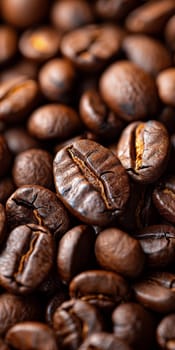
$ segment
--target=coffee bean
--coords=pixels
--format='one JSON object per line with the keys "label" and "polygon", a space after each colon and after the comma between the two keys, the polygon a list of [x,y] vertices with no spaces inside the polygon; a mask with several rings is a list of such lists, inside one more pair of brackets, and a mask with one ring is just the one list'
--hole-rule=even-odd
{"label": "coffee bean", "polygon": [[116,56],[120,49],[123,38],[123,32],[119,28],[112,25],[88,25],[75,30],[69,33],[64,36],[61,42],[61,50],[63,55],[69,59],[79,68],[84,71],[95,71],[99,69],[105,65],[111,58]]}
{"label": "coffee bean", "polygon": [[49,104],[35,110],[30,117],[28,123],[28,129],[31,134],[35,137],[41,140],[58,139],[62,140],[67,139],[73,136],[79,130],[81,126],[81,122],[75,110],[65,105],[57,104]]}
{"label": "coffee bean", "polygon": [[52,164],[52,157],[50,153],[44,150],[40,149],[30,149],[20,153],[15,158],[13,167],[12,171],[14,183],[18,187],[22,186],[26,184],[30,184],[39,185],[50,188],[53,188]]}
{"label": "coffee bean", "polygon": [[22,224],[27,224],[32,223],[46,227],[56,238],[61,237],[69,228],[69,218],[66,210],[62,204],[57,197],[55,193],[41,186],[35,185],[29,185],[25,186],[22,186],[14,192],[8,200],[6,204],[6,210],[8,221],[9,228],[13,228]]}
{"label": "coffee bean", "polygon": [[39,148],[39,142],[30,135],[24,128],[20,127],[14,127],[6,130],[4,135],[9,149],[11,153],[17,155],[17,154],[25,151],[32,148]]}
{"label": "coffee bean", "polygon": [[69,286],[69,290],[71,298],[75,298],[87,301],[93,305],[97,306],[103,309],[109,309],[113,308],[117,305],[122,302],[126,302],[130,297],[130,290],[128,285],[124,278],[117,274],[113,272],[106,271],[100,270],[90,270],[81,273],[73,278]]}
{"label": "coffee bean", "polygon": [[169,68],[160,73],[157,77],[157,83],[159,95],[163,103],[174,107],[175,105],[175,95],[174,91],[175,85],[175,69],[173,68]]}
{"label": "coffee bean", "polygon": [[123,168],[118,160],[109,150],[98,144],[89,140],[81,140],[69,145],[56,154],[53,167],[54,168],[55,186],[59,197],[74,215],[84,222],[90,224],[105,226],[123,211],[129,196],[129,187],[128,178]]}
{"label": "coffee bean", "polygon": [[117,114],[123,119],[131,122],[135,120],[145,119],[147,117],[155,116],[157,112],[158,108],[158,102],[157,91],[155,83],[152,77],[142,69],[133,63],[126,61],[120,61],[114,63],[107,68],[102,75],[100,81],[100,90],[103,98],[107,105]]}
{"label": "coffee bean", "polygon": [[163,124],[155,120],[151,120],[147,122],[135,122],[130,124],[125,128],[120,137],[117,148],[117,155],[122,164],[127,171],[130,176],[136,181],[143,183],[151,183],[157,180],[161,175],[165,169],[167,164],[169,154],[170,142],[168,134]]}
{"label": "coffee bean", "polygon": [[163,318],[159,324],[157,328],[156,335],[157,340],[158,344],[161,349],[172,350],[175,348],[175,335],[174,326],[175,318],[175,314],[171,314]]}
{"label": "coffee bean", "polygon": [[19,41],[19,48],[24,57],[33,60],[37,62],[42,62],[47,60],[53,57],[58,53],[60,44],[60,37],[58,32],[53,28],[48,26],[48,27],[44,26],[46,27],[38,27],[37,29],[29,30],[25,31],[22,35]]}
{"label": "coffee bean", "polygon": [[1,25],[0,28],[0,64],[6,63],[7,62],[14,57],[17,51],[17,34],[15,30],[11,27],[6,25]]}
{"label": "coffee bean", "polygon": [[16,349],[21,350],[32,350],[30,349],[37,350],[58,350],[55,336],[53,330],[48,327],[48,326],[42,323],[36,322],[21,322],[23,323],[18,323],[11,328],[9,330],[6,335],[6,342],[11,346]]}
{"label": "coffee bean", "polygon": [[167,220],[173,223],[175,223],[175,203],[174,199],[175,193],[175,176],[168,176],[158,182],[155,187],[153,194],[153,201],[155,205],[161,216],[162,216]]}
{"label": "coffee bean", "polygon": [[90,349],[97,350],[117,350],[115,349],[122,350],[131,350],[130,346],[122,341],[116,338],[115,335],[103,332],[98,332],[100,333],[95,333],[89,336],[82,344],[79,349],[80,350],[92,350]]}

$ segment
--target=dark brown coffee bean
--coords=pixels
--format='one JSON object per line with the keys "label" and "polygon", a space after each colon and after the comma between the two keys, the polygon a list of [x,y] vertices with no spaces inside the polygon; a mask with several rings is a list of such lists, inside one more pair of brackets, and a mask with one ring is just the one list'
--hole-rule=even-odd
{"label": "dark brown coffee bean", "polygon": [[166,167],[168,160],[170,146],[170,142],[168,133],[166,129],[163,124],[155,120],[151,120],[147,122],[135,122],[130,124],[126,127],[122,133],[118,143],[117,150],[117,155],[122,164],[127,171],[130,176],[136,181],[143,183],[151,183],[157,180],[162,174]]}
{"label": "dark brown coffee bean", "polygon": [[129,11],[133,9],[137,3],[137,1],[135,0],[107,0],[109,1],[103,0],[97,0],[95,6],[96,11],[97,15],[101,17],[102,19],[111,20],[117,20],[117,21],[122,19],[127,15]]}
{"label": "dark brown coffee bean", "polygon": [[30,149],[25,151],[18,154],[15,159],[12,171],[14,183],[18,187],[28,184],[33,184],[43,186],[48,188],[52,188],[53,186],[52,163],[53,162],[52,157],[50,153],[42,149]]}
{"label": "dark brown coffee bean", "polygon": [[115,272],[120,274],[125,277],[134,278],[138,277],[141,273],[143,269],[145,257],[142,249],[140,245],[137,240],[130,236],[126,233],[116,228],[109,228],[99,233],[97,237],[95,245],[95,252],[97,260],[101,267]]}
{"label": "dark brown coffee bean", "polygon": [[59,143],[59,140],[69,139],[72,136],[79,130],[81,126],[81,122],[75,110],[65,105],[57,104],[48,104],[37,109],[33,112],[29,119],[28,124],[28,129],[31,134],[35,137],[41,140],[47,140],[57,138]]}
{"label": "dark brown coffee bean", "polygon": [[13,293],[26,294],[35,289],[44,279],[48,274],[53,264],[54,256],[54,243],[52,235],[43,227],[31,224],[23,225],[17,227],[9,233],[5,246],[0,255],[0,283],[4,288]]}
{"label": "dark brown coffee bean", "polygon": [[83,25],[90,23],[93,21],[93,13],[90,4],[88,4],[88,1],[84,0],[63,0],[59,1],[56,1],[53,5],[51,9],[51,18],[52,22],[55,27],[63,32],[71,31],[72,30]]}
{"label": "dark brown coffee bean", "polygon": [[107,140],[110,140],[117,137],[124,125],[123,121],[118,118],[113,111],[109,110],[108,108],[102,99],[99,93],[95,90],[88,90],[81,96],[80,103],[80,112],[81,118],[86,127],[93,132],[99,136]]}
{"label": "dark brown coffee bean", "polygon": [[10,80],[14,78],[19,78],[19,76],[24,77],[25,77],[25,79],[37,79],[38,67],[36,63],[26,59],[22,59],[12,65],[0,72],[0,81],[3,82]]}
{"label": "dark brown coffee bean", "polygon": [[135,32],[139,32],[149,34],[155,34],[161,32],[164,28],[166,22],[175,12],[175,4],[174,0],[160,0],[158,1],[151,1],[147,2],[129,14],[126,20],[126,26],[129,31]]}
{"label": "dark brown coffee bean", "polygon": [[15,186],[11,178],[10,177],[6,177],[1,179],[0,180],[0,203],[3,203],[3,205],[6,201],[11,195],[15,190]]}
{"label": "dark brown coffee bean", "polygon": [[81,273],[75,277],[74,277],[69,286],[70,297],[74,298],[81,299],[101,308],[110,308],[110,309],[114,307],[120,303],[128,300],[130,296],[130,292],[129,287],[127,283],[124,278],[117,274],[113,272],[106,271],[100,270],[93,270],[87,271]]}
{"label": "dark brown coffee bean", "polygon": [[126,54],[127,58],[139,66],[147,72],[155,76],[161,71],[171,66],[172,62],[171,56],[165,46],[161,44],[158,40],[153,39],[145,35],[128,35],[124,40],[123,45],[123,49]]}
{"label": "dark brown coffee bean", "polygon": [[135,283],[133,287],[135,294],[136,300],[145,307],[150,309],[159,313],[169,313],[175,310],[175,274],[166,272],[156,272],[150,274],[141,280]]}
{"label": "dark brown coffee bean", "polygon": [[30,135],[27,131],[27,130],[21,127],[13,127],[4,132],[4,136],[6,140],[8,147],[12,154],[18,155],[17,154],[28,150],[32,148],[39,148],[39,142]]}
{"label": "dark brown coffee bean", "polygon": [[123,119],[128,121],[132,121],[142,119],[153,116],[157,113],[158,106],[158,102],[157,91],[155,83],[152,77],[142,69],[136,65],[128,61],[121,61],[115,63],[108,67],[101,77],[100,84],[100,90],[103,98],[107,105],[118,115]]}
{"label": "dark brown coffee bean", "polygon": [[16,324],[16,323],[24,321],[37,320],[40,318],[41,314],[41,305],[39,301],[33,296],[27,295],[29,296],[17,296],[12,294],[4,293],[0,295],[0,335],[4,335],[8,330],[8,329]]}
{"label": "dark brown coffee bean", "polygon": [[5,25],[1,25],[0,28],[0,64],[6,63],[8,61],[13,58],[17,51],[17,35],[14,29],[9,26]]}
{"label": "dark brown coffee bean", "polygon": [[53,327],[57,337],[58,343],[61,349],[77,350],[83,340],[91,334],[95,332],[99,332],[103,330],[103,326],[96,309],[85,301],[77,300],[70,300],[72,301],[65,302],[57,309],[53,315]]}
{"label": "dark brown coffee bean", "polygon": [[125,303],[118,306],[114,311],[112,315],[113,325],[113,330],[117,338],[122,341],[126,342],[135,349],[146,349],[150,348],[153,340],[154,334],[154,325],[153,318],[150,313],[139,304],[135,303]]}
{"label": "dark brown coffee bean", "polygon": [[95,333],[89,336],[82,344],[79,348],[78,350],[92,350],[90,349],[97,350],[131,350],[130,346],[126,343],[116,338],[114,334],[107,333],[103,332],[98,332],[100,333]]}
{"label": "dark brown coffee bean", "polygon": [[41,69],[39,75],[39,81],[41,89],[45,97],[51,101],[62,102],[70,102],[73,98],[72,94],[74,93],[75,84],[76,80],[76,72],[74,66],[67,60],[63,58],[59,59],[55,58],[46,63]]}
{"label": "dark brown coffee bean", "polygon": [[18,323],[11,328],[9,330],[6,335],[5,339],[8,345],[12,346],[14,349],[21,350],[58,350],[55,336],[53,330],[43,323],[35,322],[21,322],[23,323]]}
{"label": "dark brown coffee bean", "polygon": [[34,105],[36,101],[38,94],[38,87],[37,83],[33,80],[27,80],[23,77],[17,77],[4,82],[0,84],[0,120],[7,122],[17,122],[26,116],[26,113],[30,112]]}
{"label": "dark brown coffee bean", "polygon": [[174,262],[175,256],[175,227],[168,225],[156,225],[152,226],[146,227],[139,231],[136,237],[139,241],[142,248],[146,256],[146,261],[148,266],[152,268],[157,268],[157,269],[165,267],[170,264]]}
{"label": "dark brown coffee bean", "polygon": [[175,321],[175,314],[171,314],[163,318],[159,324],[157,328],[156,333],[157,342],[160,348],[163,349],[170,350],[174,350],[175,348],[175,331],[174,327]]}
{"label": "dark brown coffee bean", "polygon": [[59,197],[74,215],[84,222],[89,223],[94,225],[105,226],[123,211],[129,196],[129,185],[128,178],[123,168],[117,158],[107,149],[93,141],[87,140],[80,140],[66,147],[58,152],[54,160],[54,170],[55,186]]}
{"label": "dark brown coffee bean", "polygon": [[79,68],[86,71],[95,71],[99,69],[107,63],[111,58],[116,56],[120,49],[123,38],[123,32],[119,28],[112,25],[107,24],[105,25],[93,25],[85,26],[79,29],[73,31],[69,33],[64,36],[61,42],[61,50],[64,56],[65,56],[69,59]]}
{"label": "dark brown coffee bean", "polygon": [[163,103],[175,107],[175,91],[174,93],[175,87],[175,70],[172,66],[172,68],[167,69],[160,73],[157,77],[157,83],[159,95]]}
{"label": "dark brown coffee bean", "polygon": [[49,2],[48,0],[17,0],[19,1],[13,0],[2,0],[1,2],[1,6],[3,19],[11,24],[16,27],[22,28],[30,26],[35,24],[42,20],[42,19],[45,15],[47,11]]}
{"label": "dark brown coffee bean", "polygon": [[162,216],[167,220],[173,223],[175,223],[175,199],[174,201],[175,193],[175,176],[169,176],[163,179],[157,184],[153,193],[153,200],[155,205],[161,216]]}
{"label": "dark brown coffee bean", "polygon": [[48,60],[48,59],[53,57],[58,53],[60,45],[60,37],[58,32],[53,28],[48,26],[49,27],[43,26],[45,27],[39,27],[36,29],[27,30],[27,31],[23,33],[19,41],[19,49],[23,56],[29,59],[33,60],[37,62],[42,62]]}
{"label": "dark brown coffee bean", "polygon": [[167,23],[166,27],[165,28],[165,38],[168,45],[170,49],[174,52],[175,50],[175,16],[172,16]]}
{"label": "dark brown coffee bean", "polygon": [[73,228],[66,233],[62,238],[59,243],[57,255],[57,266],[59,274],[63,282],[68,282],[76,275],[82,271],[89,270],[93,265],[94,260],[95,262],[94,255],[95,233],[93,229],[85,225],[80,225]]}
{"label": "dark brown coffee bean", "polygon": [[0,203],[0,245],[4,239],[5,233],[6,233],[7,225],[7,221],[6,214],[4,206]]}
{"label": "dark brown coffee bean", "polygon": [[0,177],[2,177],[6,175],[10,167],[11,161],[11,154],[8,147],[7,143],[4,137],[5,136],[0,135],[0,165],[1,163],[0,170]]}
{"label": "dark brown coffee bean", "polygon": [[8,221],[9,227],[13,228],[19,225],[32,223],[46,227],[55,237],[59,237],[63,235],[69,228],[69,218],[66,210],[61,202],[60,202],[55,193],[41,186],[33,185],[29,185],[27,186],[23,186],[16,190],[8,200],[6,204],[6,210]]}

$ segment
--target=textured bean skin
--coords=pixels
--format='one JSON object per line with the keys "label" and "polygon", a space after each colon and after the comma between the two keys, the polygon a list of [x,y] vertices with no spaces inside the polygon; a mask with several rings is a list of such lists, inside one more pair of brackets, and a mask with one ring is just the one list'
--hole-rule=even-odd
{"label": "textured bean skin", "polygon": [[[72,213],[86,223],[95,224],[103,226],[110,222],[115,216],[121,213],[128,199],[129,193],[129,187],[128,178],[123,168],[116,157],[108,150],[95,142],[88,140],[81,140],[69,145],[57,153],[54,160],[54,172],[55,186],[59,197]],[[94,208],[93,212],[90,208]]]}
{"label": "textured bean skin", "polygon": [[117,114],[123,119],[131,122],[131,121],[144,119],[147,117],[151,118],[153,116],[157,113],[158,105],[158,99],[156,86],[154,81],[150,75],[133,63],[126,61],[121,61],[114,63],[105,70],[101,77],[100,82],[100,90],[103,98],[107,105]]}

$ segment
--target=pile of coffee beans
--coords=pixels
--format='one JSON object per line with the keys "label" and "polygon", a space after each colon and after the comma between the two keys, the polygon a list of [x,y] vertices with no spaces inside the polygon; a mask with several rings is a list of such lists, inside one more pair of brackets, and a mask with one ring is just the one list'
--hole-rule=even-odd
{"label": "pile of coffee beans", "polygon": [[175,350],[175,0],[0,0],[0,350]]}

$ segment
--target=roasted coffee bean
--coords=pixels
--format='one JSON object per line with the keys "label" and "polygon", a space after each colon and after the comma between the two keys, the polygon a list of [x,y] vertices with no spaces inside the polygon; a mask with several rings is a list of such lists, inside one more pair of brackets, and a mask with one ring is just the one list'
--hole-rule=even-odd
{"label": "roasted coffee bean", "polygon": [[95,4],[95,8],[97,15],[103,19],[110,20],[118,20],[116,21],[123,19],[129,12],[129,11],[133,9],[137,3],[137,1],[135,0],[107,0],[109,1],[101,0],[97,0]]}
{"label": "roasted coffee bean", "polygon": [[4,239],[4,238],[6,231],[7,225],[7,221],[6,214],[4,206],[0,203],[0,245]]}
{"label": "roasted coffee bean", "polygon": [[79,300],[71,300],[64,303],[57,309],[53,315],[53,327],[56,334],[58,343],[61,349],[77,350],[83,340],[91,334],[95,332],[99,332],[103,330],[103,326],[102,322],[99,317],[97,310],[92,306],[87,303],[87,302]]}
{"label": "roasted coffee bean", "polygon": [[171,66],[172,62],[171,56],[169,52],[164,45],[163,45],[157,40],[153,39],[145,35],[137,35],[130,35],[125,38],[123,44],[123,49],[126,54],[127,58],[132,61],[143,69],[147,72],[155,76],[161,71]]}
{"label": "roasted coffee bean", "polygon": [[58,350],[55,336],[53,330],[43,323],[35,322],[21,322],[23,323],[18,323],[11,328],[9,330],[6,335],[5,339],[8,345],[12,346],[14,349],[21,350]]}
{"label": "roasted coffee bean", "polygon": [[170,144],[169,136],[167,131],[163,124],[155,120],[151,120],[147,122],[135,122],[130,124],[125,128],[120,137],[117,148],[117,155],[122,164],[127,171],[130,176],[136,181],[143,183],[151,183],[157,180],[162,174],[166,167],[168,160]]}
{"label": "roasted coffee bean", "polygon": [[100,90],[103,98],[106,103],[117,115],[123,119],[131,122],[131,121],[143,119],[156,115],[158,108],[158,99],[156,86],[155,82],[151,76],[142,69],[133,63],[126,61],[120,61],[114,63],[107,68],[102,75],[100,81]]}
{"label": "roasted coffee bean", "polygon": [[79,68],[86,71],[95,71],[99,69],[105,65],[111,58],[116,56],[121,48],[121,44],[123,39],[123,33],[120,28],[113,25],[105,24],[103,25],[91,25],[82,27],[73,31],[69,33],[64,36],[61,42],[61,50],[63,55],[69,59]]}
{"label": "roasted coffee bean", "polygon": [[56,58],[47,62],[41,69],[39,73],[39,81],[42,92],[46,98],[51,101],[62,102],[62,103],[69,102],[73,99],[73,94],[75,86],[76,78],[76,71],[73,65],[67,60],[63,58],[58,59]]}
{"label": "roasted coffee bean", "polygon": [[51,9],[51,20],[55,27],[63,32],[71,31],[72,30],[83,25],[85,25],[92,22],[93,20],[93,14],[92,9],[88,1],[84,0],[62,0],[60,1],[56,1],[53,5]]}
{"label": "roasted coffee bean", "polygon": [[40,145],[39,142],[28,133],[27,130],[21,127],[14,127],[6,130],[4,134],[7,144],[9,149],[12,154],[17,155],[17,154],[25,151],[32,148],[39,148]]}
{"label": "roasted coffee bean", "polygon": [[4,82],[0,84],[0,120],[6,122],[18,122],[25,117],[28,112],[30,112],[36,102],[38,94],[38,86],[35,80],[26,80],[25,77],[17,77]]}
{"label": "roasted coffee bean", "polygon": [[142,248],[146,256],[146,261],[147,265],[151,268],[157,269],[165,267],[173,263],[175,258],[175,227],[168,225],[155,225],[146,227],[139,231],[136,237],[139,241]]}
{"label": "roasted coffee bean", "polygon": [[152,315],[145,309],[140,304],[134,303],[125,303],[118,306],[114,311],[112,315],[113,325],[113,330],[117,338],[125,342],[131,346],[135,349],[146,349],[150,348],[153,341],[154,333],[155,329],[154,322]]}
{"label": "roasted coffee bean", "polygon": [[130,346],[126,343],[116,338],[114,334],[107,333],[103,332],[98,332],[100,333],[95,333],[89,336],[82,344],[79,348],[78,350],[92,350],[90,349],[97,350],[131,350]]}
{"label": "roasted coffee bean", "polygon": [[95,254],[98,262],[101,267],[115,272],[120,274],[125,277],[134,278],[138,277],[141,273],[143,269],[145,257],[142,249],[138,241],[124,232],[116,228],[108,228],[107,230],[101,231],[97,237],[95,245]]}
{"label": "roasted coffee bean", "polygon": [[1,25],[0,28],[0,64],[1,64],[5,63],[14,57],[17,51],[17,35],[15,31],[12,27],[5,25]]}
{"label": "roasted coffee bean", "polygon": [[69,297],[68,293],[63,287],[49,302],[46,309],[46,320],[48,324],[52,327],[53,327],[53,315],[58,308],[66,301],[68,301]]}
{"label": "roasted coffee bean", "polygon": [[0,135],[0,165],[1,163],[0,170],[0,177],[2,177],[6,175],[10,167],[11,163],[11,154],[6,141],[3,135]]}
{"label": "roasted coffee bean", "polygon": [[36,297],[28,295],[29,296],[17,296],[12,294],[4,293],[0,295],[0,335],[3,336],[7,332],[9,328],[15,325],[16,323],[24,321],[36,320],[40,319],[41,315],[41,306],[40,302]]}
{"label": "roasted coffee bean", "polygon": [[90,224],[104,226],[108,224],[118,215],[123,211],[129,196],[129,183],[127,175],[117,158],[107,149],[93,141],[87,140],[80,140],[69,145],[56,154],[53,167],[54,168],[55,186],[59,197],[74,215],[84,222]]}
{"label": "roasted coffee bean", "polygon": [[59,274],[63,282],[68,282],[76,275],[82,271],[88,270],[92,267],[95,260],[94,251],[95,237],[95,233],[92,228],[85,225],[80,225],[73,228],[67,232],[62,238],[59,243],[57,255],[57,266]]}
{"label": "roasted coffee bean", "polygon": [[36,63],[26,59],[22,59],[10,67],[7,68],[0,72],[0,81],[3,82],[10,80],[14,78],[19,78],[19,76],[24,77],[27,79],[37,79],[38,67]]}
{"label": "roasted coffee bean", "polygon": [[87,90],[81,97],[80,102],[80,106],[79,106],[81,118],[86,127],[100,137],[104,138],[106,140],[116,139],[117,136],[120,132],[124,126],[124,124],[122,120],[118,118],[118,117],[114,112],[109,109],[103,101],[99,93],[95,90]]}
{"label": "roasted coffee bean", "polygon": [[172,66],[172,68],[167,69],[160,73],[157,77],[157,83],[159,95],[161,99],[165,104],[175,107],[175,95],[174,91],[175,87],[175,70]]}
{"label": "roasted coffee bean", "polygon": [[139,32],[149,34],[156,34],[160,32],[163,30],[167,20],[175,13],[175,4],[174,0],[161,0],[157,1],[150,1],[137,8],[132,12],[129,14],[126,20],[126,26],[129,31],[135,32]]}
{"label": "roasted coffee bean", "polygon": [[169,313],[175,310],[175,274],[166,272],[155,272],[150,274],[134,284],[133,287],[135,294],[136,299],[139,303],[148,308],[159,313]]}
{"label": "roasted coffee bean", "polygon": [[27,294],[36,288],[44,279],[48,274],[53,264],[54,258],[54,243],[52,235],[43,227],[32,224],[18,226],[10,232],[4,247],[0,254],[0,285],[2,286],[12,293]]}
{"label": "roasted coffee bean", "polygon": [[64,234],[69,228],[69,218],[66,210],[62,204],[57,197],[55,193],[41,186],[35,185],[30,185],[26,186],[22,186],[14,192],[8,200],[6,204],[6,210],[8,221],[9,227],[13,228],[22,224],[27,224],[32,223],[46,227],[54,236],[58,238]]}
{"label": "roasted coffee bean", "polygon": [[13,0],[2,0],[1,3],[1,11],[3,19],[10,23],[11,24],[16,27],[22,28],[33,25],[41,21],[46,14],[48,7],[49,1],[47,0],[17,0],[19,1]]}
{"label": "roasted coffee bean", "polygon": [[46,27],[40,27],[36,29],[29,30],[23,33],[19,41],[19,48],[24,57],[33,60],[37,62],[43,62],[53,57],[58,53],[60,45],[60,37],[58,32],[53,28],[48,26],[48,27],[44,26]]}
{"label": "roasted coffee bean", "polygon": [[12,171],[14,183],[18,187],[22,186],[26,184],[31,184],[40,185],[49,188],[53,187],[52,164],[52,157],[50,153],[42,149],[30,149],[25,151],[18,154],[15,159]]}
{"label": "roasted coffee bean", "polygon": [[11,178],[10,177],[6,177],[1,179],[0,180],[0,203],[3,203],[3,205],[6,201],[11,195],[15,190],[15,186]]}
{"label": "roasted coffee bean", "polygon": [[175,203],[174,199],[175,195],[175,176],[168,176],[158,182],[155,187],[153,194],[153,201],[155,205],[161,216],[167,220],[173,223],[175,223]]}
{"label": "roasted coffee bean", "polygon": [[28,121],[28,129],[31,134],[35,137],[41,140],[57,139],[58,141],[61,140],[68,139],[74,135],[79,130],[81,126],[81,122],[75,110],[65,105],[57,104],[49,104],[35,110],[30,117]]}
{"label": "roasted coffee bean", "polygon": [[73,298],[81,299],[82,300],[87,301],[93,305],[100,307],[100,308],[109,309],[113,308],[120,303],[126,301],[130,298],[130,290],[128,285],[124,278],[117,274],[116,273],[102,270],[91,270],[89,271],[85,271],[74,277],[69,286],[70,296]]}
{"label": "roasted coffee bean", "polygon": [[167,23],[167,24],[165,28],[165,35],[166,41],[170,49],[174,52],[175,50],[175,16],[172,16]]}
{"label": "roasted coffee bean", "polygon": [[175,331],[174,327],[175,321],[175,314],[171,314],[163,318],[159,324],[157,328],[156,333],[157,343],[158,343],[160,348],[166,350],[174,350],[175,348]]}

